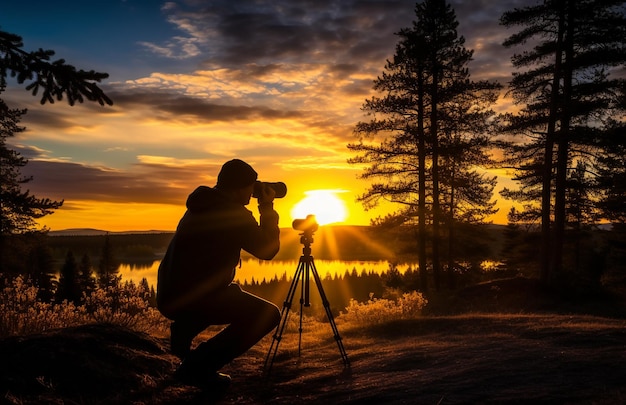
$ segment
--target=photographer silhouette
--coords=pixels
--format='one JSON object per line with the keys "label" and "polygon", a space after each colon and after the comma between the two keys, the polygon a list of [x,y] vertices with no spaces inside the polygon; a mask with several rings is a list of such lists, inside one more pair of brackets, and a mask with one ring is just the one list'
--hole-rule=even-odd
{"label": "photographer silhouette", "polygon": [[[256,170],[238,158],[225,163],[222,167],[215,187],[199,186],[187,199],[187,210],[180,222],[158,270],[157,305],[162,314],[171,319],[171,348],[173,353],[183,359],[175,375],[180,382],[205,388],[224,387],[230,383],[230,377],[218,372],[222,367],[245,352],[279,324],[280,318],[279,308],[268,301],[242,290],[239,285],[233,283],[236,267],[240,262],[241,248],[260,259],[271,260],[279,250],[278,214],[273,208],[273,200],[276,196],[275,183],[258,182]],[[227,325],[221,332],[191,350],[192,341],[198,334],[211,325]],[[260,225],[246,207],[256,187],[260,217]]]}

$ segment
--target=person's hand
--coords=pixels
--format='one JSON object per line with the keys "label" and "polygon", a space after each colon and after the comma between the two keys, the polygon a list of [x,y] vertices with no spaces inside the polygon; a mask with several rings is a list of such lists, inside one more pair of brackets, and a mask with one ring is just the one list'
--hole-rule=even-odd
{"label": "person's hand", "polygon": [[270,203],[272,203],[274,199],[276,194],[274,189],[266,184],[262,184],[260,196],[259,195],[258,202],[259,204]]}

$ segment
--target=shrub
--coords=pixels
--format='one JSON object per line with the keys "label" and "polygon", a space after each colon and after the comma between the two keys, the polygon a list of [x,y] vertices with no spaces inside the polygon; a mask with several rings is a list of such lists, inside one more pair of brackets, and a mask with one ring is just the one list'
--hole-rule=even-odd
{"label": "shrub", "polygon": [[169,321],[150,305],[145,291],[131,282],[105,288],[97,288],[88,295],[83,295],[83,302],[79,305],[66,301],[58,303],[47,303],[38,299],[38,288],[23,277],[5,278],[0,275],[2,294],[0,298],[0,336],[23,335],[42,332],[49,329],[65,327],[91,323],[110,323],[124,326],[136,331],[153,333],[165,336],[168,331]]}
{"label": "shrub", "polygon": [[78,307],[72,303],[65,301],[59,304],[43,302],[38,299],[38,288],[30,283],[20,275],[12,279],[3,279],[2,294],[0,298],[0,336],[21,335],[40,332],[46,330],[84,323],[86,318],[86,312],[84,307]]}
{"label": "shrub", "polygon": [[360,325],[369,324],[377,324],[392,320],[415,318],[421,314],[421,310],[426,306],[427,301],[420,292],[413,291],[404,294],[395,300],[371,298],[366,303],[360,303],[352,299],[347,307],[345,313],[342,312],[339,317],[343,322],[354,323]]}
{"label": "shrub", "polygon": [[87,309],[88,316],[94,321],[100,323],[110,323],[126,327],[137,331],[146,332],[156,332],[161,334],[168,330],[169,322],[160,313],[157,309],[151,306],[144,291],[131,282],[121,285],[95,289],[90,295],[84,297],[84,305]]}

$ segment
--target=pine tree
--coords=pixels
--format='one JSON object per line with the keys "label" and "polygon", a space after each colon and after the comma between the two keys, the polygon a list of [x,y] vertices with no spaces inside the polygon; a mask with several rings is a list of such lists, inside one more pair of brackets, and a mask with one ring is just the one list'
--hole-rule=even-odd
{"label": "pine tree", "polygon": [[[6,141],[18,133],[22,132],[26,129],[18,125],[26,110],[10,109],[2,99],[0,99],[0,231],[3,236],[30,231],[35,227],[35,220],[51,213],[62,205],[63,201],[53,201],[46,198],[40,199],[30,194],[28,190],[22,191],[23,186],[32,180],[32,177],[23,177],[19,170],[29,162],[17,152],[8,147]],[[0,84],[0,95],[5,88]]]}
{"label": "pine tree", "polygon": [[626,60],[625,42],[626,34],[626,20],[623,14],[623,1],[605,0],[546,0],[539,4],[507,12],[501,17],[501,23],[508,27],[518,25],[524,27],[504,42],[505,47],[534,44],[532,49],[513,56],[512,63],[518,70],[510,83],[512,96],[523,106],[519,114],[507,114],[505,129],[519,136],[519,140],[509,146],[509,164],[518,170],[517,180],[522,184],[519,190],[505,190],[502,195],[525,203],[525,210],[518,219],[529,220],[541,218],[542,229],[541,278],[546,283],[552,283],[563,276],[562,269],[565,230],[567,223],[568,174],[579,160],[596,159],[600,150],[597,145],[610,115],[623,114],[625,106],[619,102],[625,87],[623,79],[610,79],[611,68],[622,65]]}
{"label": "pine tree", "polygon": [[[598,175],[596,179],[598,189],[601,195],[598,205],[602,213],[603,217],[615,224],[621,223],[622,224],[626,223],[626,124],[610,121],[607,130],[605,140],[601,146],[604,152],[597,160],[594,167]],[[626,105],[626,96],[624,102]]]}
{"label": "pine tree", "polygon": [[140,282],[139,287],[140,290],[143,296],[148,302],[151,307],[156,307],[156,294],[153,286],[151,287],[148,282],[147,278],[144,277]]}
{"label": "pine tree", "polygon": [[[21,264],[15,259],[18,254],[12,247],[36,238],[24,238],[27,232],[31,233],[35,231],[35,220],[51,213],[62,205],[63,201],[55,201],[37,198],[21,188],[32,179],[21,175],[20,170],[28,161],[18,153],[6,146],[7,139],[25,130],[18,123],[27,110],[10,109],[0,98],[0,271],[29,271],[25,257],[21,257]],[[0,95],[5,90],[8,76],[14,77],[19,84],[26,84],[26,88],[36,97],[41,91],[41,103],[59,101],[65,98],[70,105],[86,100],[112,105],[112,102],[96,84],[109,76],[105,73],[78,70],[61,59],[52,61],[53,51],[40,49],[34,52],[24,52],[21,37],[0,30]],[[37,249],[38,245],[34,244],[32,248]]]}
{"label": "pine tree", "polygon": [[105,236],[98,269],[98,284],[102,289],[111,286],[119,285],[120,278],[116,275],[119,271],[119,263],[115,257],[113,247],[108,232]]}
{"label": "pine tree", "polygon": [[92,71],[77,70],[74,66],[66,64],[62,58],[51,62],[51,58],[55,55],[55,51],[42,49],[32,52],[23,51],[22,38],[14,34],[0,31],[0,87],[5,87],[7,74],[15,78],[19,84],[28,83],[26,87],[35,97],[41,91],[41,104],[58,102],[65,97],[70,105],[74,105],[77,100],[81,104],[85,99],[97,102],[101,105],[107,104],[112,106],[112,102],[96,84],[102,80],[107,78],[109,74]]}
{"label": "pine tree", "polygon": [[81,290],[78,277],[79,268],[72,251],[68,251],[65,261],[60,271],[56,294],[56,301],[59,302],[66,300],[73,303],[79,303],[81,299]]}
{"label": "pine tree", "polygon": [[[18,125],[26,110],[10,109],[2,99],[0,99],[0,272],[24,273],[34,271],[33,266],[38,268],[38,265],[27,265],[27,258],[31,250],[40,250],[41,239],[35,229],[35,220],[51,213],[62,205],[64,201],[55,201],[45,198],[38,198],[30,194],[29,190],[22,191],[22,187],[33,179],[21,175],[21,168],[29,162],[17,152],[7,146],[7,139],[25,130]],[[49,290],[51,287],[47,281],[39,280],[43,287]],[[0,83],[0,95],[5,88]],[[33,243],[29,246],[24,246],[24,243]]]}
{"label": "pine tree", "polygon": [[[486,127],[486,119],[494,114],[487,107],[496,100],[497,83],[471,81],[468,68],[473,52],[464,48],[464,37],[458,37],[456,16],[450,5],[442,0],[427,0],[417,4],[415,11],[417,19],[411,28],[401,30],[397,35],[401,38],[392,61],[387,61],[383,75],[375,80],[374,88],[383,95],[366,100],[363,109],[375,117],[371,121],[358,123],[355,129],[360,143],[347,145],[350,149],[360,154],[348,162],[367,165],[361,178],[378,179],[359,200],[369,207],[383,199],[400,204],[404,207],[378,224],[417,224],[418,254],[421,290],[429,289],[426,277],[427,261],[427,241],[430,241],[433,273],[436,288],[440,287],[440,227],[454,215],[454,220],[462,220],[456,214],[472,205],[488,210],[491,203],[463,192],[459,190],[481,189],[490,192],[493,179],[471,174],[475,169],[469,162],[463,149],[455,148],[455,142],[473,146],[476,155],[487,156],[478,150],[485,147],[476,139]],[[431,234],[427,236],[427,224],[431,225]]]}
{"label": "pine tree", "polygon": [[93,267],[90,259],[88,255],[84,254],[81,259],[78,269],[77,281],[81,291],[86,295],[89,296],[96,286],[96,281],[93,274]]}
{"label": "pine tree", "polygon": [[36,242],[30,246],[30,250],[27,256],[24,260],[26,263],[26,273],[32,282],[38,289],[38,299],[44,302],[52,302],[55,295],[55,287],[56,271],[52,251],[42,238],[37,238]]}
{"label": "pine tree", "polygon": [[496,101],[497,95],[493,90],[499,89],[497,85],[486,82],[468,82],[464,86],[460,86],[461,93],[452,93],[453,98],[443,105],[447,120],[441,120],[441,139],[439,147],[441,160],[440,171],[441,204],[442,220],[446,224],[447,239],[447,274],[449,288],[455,287],[456,247],[458,240],[457,234],[464,224],[475,224],[484,223],[488,217],[496,212],[496,201],[492,201],[497,176],[488,176],[479,169],[495,165],[488,152],[492,145],[490,133],[493,129],[489,123],[495,112],[487,107]]}

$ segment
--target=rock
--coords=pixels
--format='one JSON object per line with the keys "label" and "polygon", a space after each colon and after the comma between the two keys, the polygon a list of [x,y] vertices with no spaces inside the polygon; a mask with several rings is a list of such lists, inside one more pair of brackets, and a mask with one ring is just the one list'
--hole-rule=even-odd
{"label": "rock", "polygon": [[102,402],[114,402],[117,397],[126,399],[144,395],[146,390],[151,390],[168,378],[175,367],[176,359],[166,351],[166,341],[118,326],[106,324],[92,324],[53,330],[33,335],[11,337],[0,339],[0,397],[15,403],[55,402],[54,398],[75,401],[79,403],[90,403],[92,398]]}

